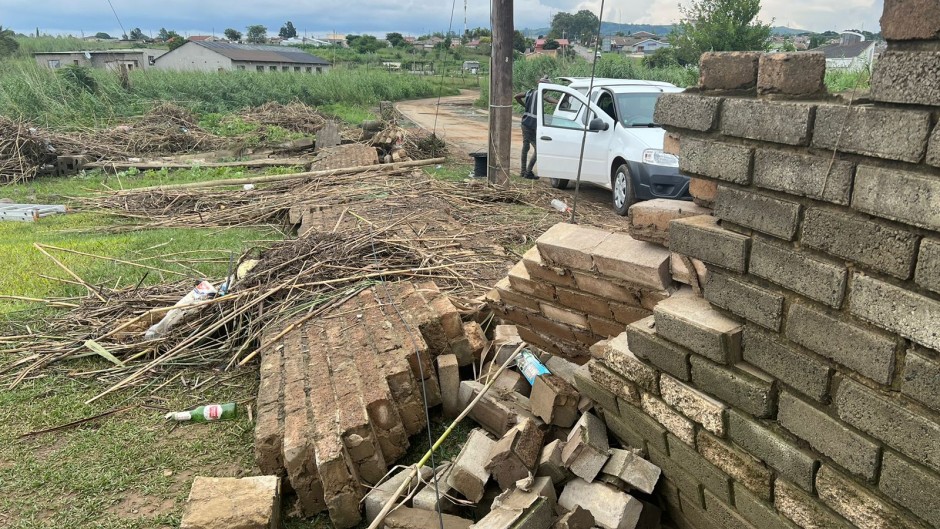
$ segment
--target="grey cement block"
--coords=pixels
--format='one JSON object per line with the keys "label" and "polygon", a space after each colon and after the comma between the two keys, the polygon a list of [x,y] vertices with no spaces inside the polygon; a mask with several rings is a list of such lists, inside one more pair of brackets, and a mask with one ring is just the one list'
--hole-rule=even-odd
{"label": "grey cement block", "polygon": [[895,529],[926,529],[924,525],[916,521],[906,513],[892,506],[875,495],[869,492],[868,488],[847,477],[830,465],[823,465],[818,472],[816,481],[817,493],[822,501],[855,525],[862,527],[881,527]]}
{"label": "grey cement block", "polygon": [[653,393],[658,393],[658,372],[645,361],[638,358],[629,348],[627,333],[624,332],[608,341],[605,347],[605,355],[603,361],[611,370],[637,385],[640,388]]}
{"label": "grey cement block", "polygon": [[818,401],[823,400],[827,394],[828,388],[830,368],[824,363],[811,356],[777,342],[774,336],[748,324],[744,330],[743,357],[745,361],[756,366],[796,390]]}
{"label": "grey cement block", "polygon": [[[667,452],[666,435],[666,430],[662,426],[647,415],[640,409],[621,400],[620,405],[620,420],[643,438],[647,442],[649,450],[658,450],[662,452]],[[604,417],[610,419],[613,413],[606,413]]]}
{"label": "grey cement block", "polygon": [[812,491],[815,471],[815,459],[809,452],[798,448],[795,442],[787,439],[765,427],[749,419],[737,411],[732,411],[729,415],[729,436],[732,441],[746,450],[752,455],[765,462],[776,470],[784,477],[790,480],[805,490]]}
{"label": "grey cement block", "polygon": [[733,363],[740,358],[742,325],[737,321],[714,309],[706,299],[690,296],[674,296],[659,303],[654,309],[654,317],[657,334],[670,341],[678,344],[719,363],[726,364]]}
{"label": "grey cement block", "polygon": [[798,437],[808,442],[812,448],[827,456],[851,472],[867,480],[873,480],[878,466],[880,451],[879,445],[866,437],[855,432],[840,421],[828,415],[821,410],[798,398],[793,393],[783,392],[780,396],[778,412],[778,420],[783,427]]}
{"label": "grey cement block", "polygon": [[665,94],[658,99],[654,114],[654,121],[664,126],[702,131],[712,130],[717,124],[718,111],[723,99],[718,97],[705,96],[694,94],[678,94]]}
{"label": "grey cement block", "polygon": [[713,270],[704,286],[704,296],[710,303],[774,331],[779,330],[781,322],[784,297],[780,294],[754,285],[741,278]]}
{"label": "grey cement block", "polygon": [[923,158],[929,132],[930,117],[928,112],[920,111],[855,106],[850,109],[843,105],[821,105],[817,107],[812,147],[831,149],[889,159],[917,163]]}
{"label": "grey cement block", "polygon": [[718,498],[709,491],[705,489],[704,494],[706,509],[706,515],[718,526],[727,529],[756,529],[750,524],[744,518],[726,503]]}
{"label": "grey cement block", "polygon": [[730,494],[731,478],[708,461],[702,456],[677,438],[670,434],[668,436],[670,458],[700,482],[707,489],[725,501],[730,501]]}
{"label": "grey cement block", "polygon": [[680,152],[679,156],[680,170],[685,174],[699,175],[719,180],[745,185],[749,184],[751,179],[751,164],[753,149],[744,146],[697,139],[690,137],[683,137],[680,144]]}
{"label": "grey cement block", "polygon": [[794,485],[778,478],[775,487],[775,508],[799,526],[803,528],[811,527],[821,529],[858,529],[855,525],[846,522],[824,506],[818,499],[804,492]]}
{"label": "grey cement block", "polygon": [[700,74],[699,87],[703,90],[734,90],[753,89],[756,85],[758,73],[758,64],[761,54],[757,52],[704,52],[700,58],[699,67]]}
{"label": "grey cement block", "polygon": [[602,414],[608,428],[615,438],[625,446],[644,451],[646,451],[646,444],[645,440],[634,425],[630,424],[617,412],[605,412]]}
{"label": "grey cement block", "polygon": [[772,416],[775,409],[775,396],[772,381],[740,369],[731,369],[723,367],[701,357],[693,356],[691,360],[692,366],[692,379],[695,386],[705,392],[710,394],[731,405],[741,409],[754,416],[763,418]]}
{"label": "grey cement block", "polygon": [[794,202],[779,200],[766,195],[740,190],[720,185],[715,206],[715,215],[724,221],[728,221],[770,235],[786,240],[792,240],[796,235],[799,223],[800,204]]}
{"label": "grey cement block", "polygon": [[853,193],[852,208],[865,213],[919,227],[940,231],[940,210],[937,206],[940,201],[940,179],[927,176],[918,173],[861,165],[857,170],[855,187]]}
{"label": "grey cement block", "polygon": [[810,104],[750,99],[727,99],[721,108],[721,132],[725,135],[792,145],[807,145],[810,137],[810,127],[815,106]]}
{"label": "grey cement block", "polygon": [[452,466],[447,478],[447,484],[472,501],[479,501],[483,496],[485,486],[490,477],[490,472],[484,468],[490,453],[496,442],[481,429],[476,429],[471,432],[466,443],[457,457]]}
{"label": "grey cement block", "polygon": [[699,431],[697,438],[698,451],[709,461],[731,477],[734,482],[742,485],[765,500],[770,500],[772,487],[773,473],[768,467],[753,456],[703,431]]}
{"label": "grey cement block", "polygon": [[932,0],[885,0],[884,7],[880,21],[883,37],[891,41],[918,40],[940,40],[940,4]]}
{"label": "grey cement block", "polygon": [[598,381],[594,380],[587,365],[584,365],[575,371],[574,378],[574,385],[582,397],[587,397],[598,406],[604,409],[613,411],[618,409],[617,396],[601,385]]}
{"label": "grey cement block", "polygon": [[740,515],[756,527],[762,529],[797,529],[794,525],[788,521],[779,513],[774,510],[772,506],[760,500],[739,483],[734,483],[733,489],[734,493],[735,506]]}
{"label": "grey cement block", "polygon": [[806,211],[803,223],[801,241],[805,245],[901,279],[908,279],[912,273],[919,237],[914,233],[894,228],[884,223],[869,220],[861,216],[845,214],[819,208],[811,208]]}
{"label": "grey cement block", "polygon": [[853,283],[850,304],[851,313],[880,327],[897,333],[922,345],[940,351],[940,302],[881,281],[856,273],[853,278]]}
{"label": "grey cement block", "polygon": [[940,167],[940,125],[935,127],[928,144],[928,148],[926,160],[928,164],[936,167]]}
{"label": "grey cement block", "polygon": [[842,420],[884,442],[894,449],[911,458],[918,463],[940,471],[940,424],[931,418],[925,417],[906,407],[896,400],[867,388],[851,380],[843,380],[835,400],[839,415]]}
{"label": "grey cement block", "polygon": [[919,255],[915,272],[915,280],[917,284],[936,293],[940,293],[940,240],[936,239],[923,239],[920,246]]}
{"label": "grey cement block", "polygon": [[648,361],[660,369],[684,381],[690,380],[689,363],[689,351],[664,339],[656,334],[654,327],[654,315],[630,324],[627,328],[628,341],[630,349],[638,358]]}
{"label": "grey cement block", "polygon": [[871,95],[873,100],[891,103],[940,106],[940,85],[937,81],[940,77],[940,51],[895,51],[887,50],[880,54],[871,79]]}
{"label": "grey cement block", "polygon": [[639,490],[647,494],[652,493],[661,475],[661,469],[641,457],[634,451],[616,449],[611,449],[610,458],[601,470],[602,474],[618,479],[631,489]]}
{"label": "grey cement block", "polygon": [[754,182],[757,186],[843,205],[849,205],[854,168],[850,162],[836,160],[833,164],[830,156],[809,156],[768,149],[758,149],[754,158]]}
{"label": "grey cement block", "polygon": [[806,254],[756,237],[752,244],[750,272],[783,287],[835,308],[840,308],[844,297],[847,277],[846,266],[810,257]]}
{"label": "grey cement block", "polygon": [[940,411],[940,361],[935,357],[929,356],[926,351],[913,348],[907,352],[902,377],[901,392],[921,402],[935,410]]}
{"label": "grey cement block", "polygon": [[894,338],[889,335],[866,330],[853,324],[815,309],[805,304],[794,303],[790,306],[786,334],[789,339],[882,384],[890,384],[894,373],[896,344]]}
{"label": "grey cement block", "polygon": [[702,487],[696,477],[691,474],[682,467],[674,460],[667,456],[665,451],[650,450],[650,461],[660,467],[666,477],[676,485],[680,492],[680,497],[683,497],[683,502],[687,501],[691,501],[700,508],[704,508],[704,502],[701,491]]}
{"label": "grey cement block", "polygon": [[716,217],[703,215],[672,221],[670,225],[670,249],[675,252],[698,259],[707,263],[743,273],[747,268],[747,262],[750,238],[724,229],[718,226],[718,221]]}
{"label": "grey cement block", "polygon": [[924,468],[909,462],[889,450],[884,455],[879,487],[882,492],[926,521],[934,527],[940,527],[940,496],[935,492],[940,491],[940,478]]}
{"label": "grey cement block", "polygon": [[767,53],[762,54],[760,58],[757,91],[759,95],[776,94],[783,94],[793,96],[813,96],[827,93],[824,81],[826,66],[826,56],[821,52],[807,52],[789,52]]}

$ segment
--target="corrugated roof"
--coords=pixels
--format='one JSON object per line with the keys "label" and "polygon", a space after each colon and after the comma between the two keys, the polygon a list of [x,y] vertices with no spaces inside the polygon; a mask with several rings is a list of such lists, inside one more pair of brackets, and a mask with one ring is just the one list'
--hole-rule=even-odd
{"label": "corrugated roof", "polygon": [[856,58],[866,52],[869,48],[876,43],[873,41],[864,41],[845,45],[839,44],[832,44],[820,47],[810,50],[816,52],[824,52],[826,59]]}
{"label": "corrugated roof", "polygon": [[237,44],[225,42],[189,41],[193,44],[198,45],[216,52],[234,61],[290,63],[294,64],[317,65],[329,65],[329,62],[319,57],[310,54],[300,49],[288,47],[250,44]]}

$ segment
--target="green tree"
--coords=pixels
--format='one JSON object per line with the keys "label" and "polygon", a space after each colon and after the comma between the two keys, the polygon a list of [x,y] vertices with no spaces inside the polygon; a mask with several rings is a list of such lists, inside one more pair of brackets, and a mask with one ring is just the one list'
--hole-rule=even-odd
{"label": "green tree", "polygon": [[513,37],[513,49],[521,53],[525,53],[529,46],[529,40],[519,31],[515,29]]}
{"label": "green tree", "polygon": [[373,35],[362,35],[354,39],[350,45],[360,53],[366,54],[369,53],[374,53],[386,46]]}
{"label": "green tree", "polygon": [[579,40],[584,43],[593,41],[598,29],[599,21],[597,15],[588,10],[581,10],[574,14],[564,12],[560,12],[555,15],[552,20],[551,29],[547,37],[555,39],[559,39],[563,38],[571,40]]}
{"label": "green tree", "polygon": [[144,40],[145,36],[140,28],[133,28],[129,35],[130,40],[136,40],[134,41]]}
{"label": "green tree", "polygon": [[362,36],[354,34],[350,34],[346,36],[346,40],[347,44],[350,48],[355,46],[355,42]]}
{"label": "green tree", "polygon": [[246,38],[249,43],[262,44],[267,41],[267,27],[260,25],[251,25],[247,27],[247,36]]}
{"label": "green tree", "polygon": [[543,46],[543,49],[548,50],[554,50],[560,48],[560,44],[555,39],[551,38],[550,38],[545,41],[545,42]]}
{"label": "green tree", "polygon": [[694,0],[688,5],[679,5],[683,17],[670,34],[670,40],[680,64],[698,64],[701,54],[706,51],[767,51],[771,29],[770,24],[764,24],[756,18],[760,10],[760,0]]}
{"label": "green tree", "polygon": [[817,48],[825,44],[828,40],[828,38],[820,34],[815,34],[810,37],[809,45],[808,43],[808,48],[811,49]]}
{"label": "green tree", "polygon": [[170,37],[169,35],[169,31],[165,28],[161,28],[158,33],[158,35],[157,39],[164,42],[168,41]]}
{"label": "green tree", "polygon": [[237,42],[241,40],[243,34],[239,31],[233,28],[229,28],[224,30],[224,34],[227,39],[234,42]]}
{"label": "green tree", "polygon": [[396,32],[386,33],[386,40],[394,47],[402,47],[407,46],[404,36],[400,33]]}
{"label": "green tree", "polygon": [[663,47],[650,54],[643,56],[643,64],[648,68],[663,68],[677,66],[679,63],[676,57],[675,49],[671,47]]}
{"label": "green tree", "polygon": [[170,51],[174,50],[179,47],[180,47],[188,41],[176,32],[172,30],[168,32],[168,37],[166,41],[168,45]]}
{"label": "green tree", "polygon": [[279,35],[281,38],[288,39],[297,37],[297,32],[294,26],[291,21],[287,21],[284,26],[282,26],[279,32]]}
{"label": "green tree", "polygon": [[110,40],[113,38],[107,33],[103,32],[99,32],[94,35],[95,38],[100,39],[106,40]]}
{"label": "green tree", "polygon": [[19,43],[14,38],[15,35],[13,31],[9,29],[4,29],[0,25],[0,59],[11,55],[17,51],[19,47]]}

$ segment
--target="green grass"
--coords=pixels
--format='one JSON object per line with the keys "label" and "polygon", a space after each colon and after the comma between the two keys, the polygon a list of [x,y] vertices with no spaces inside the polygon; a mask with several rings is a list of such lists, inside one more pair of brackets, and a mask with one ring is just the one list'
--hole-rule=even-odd
{"label": "green grass", "polygon": [[364,121],[376,119],[376,115],[373,111],[366,107],[361,105],[341,103],[334,103],[318,107],[318,110],[323,113],[334,117],[348,123],[355,125],[361,125]]}
{"label": "green grass", "polygon": [[469,164],[451,162],[451,163],[425,167],[423,169],[425,173],[439,180],[454,182],[459,182],[468,179],[473,171],[473,165]]}
{"label": "green grass", "polygon": [[[353,69],[339,68],[322,75],[309,75],[286,72],[264,73],[235,71],[222,74],[214,72],[181,72],[157,70],[140,70],[131,73],[131,90],[125,90],[114,73],[104,70],[83,70],[82,76],[70,76],[67,69],[56,71],[41,67],[30,59],[0,61],[0,114],[44,126],[65,127],[105,126],[123,118],[142,114],[159,102],[174,102],[201,114],[233,112],[251,106],[258,106],[270,101],[285,103],[300,101],[312,106],[339,104],[355,106],[369,106],[383,100],[393,101],[458,93],[456,87],[446,83],[442,86],[438,77],[412,75],[404,72],[393,73],[377,69]],[[91,83],[79,82],[76,77],[91,79]]]}
{"label": "green grass", "polygon": [[[120,222],[113,217],[90,212],[46,217],[35,223],[0,222],[0,254],[5,256],[5,273],[0,276],[0,294],[38,298],[85,295],[82,287],[39,277],[39,273],[68,280],[68,275],[35,248],[32,243],[48,244],[83,252],[132,260],[146,259],[145,264],[188,275],[183,276],[153,272],[148,274],[144,285],[201,276],[220,277],[225,275],[228,265],[226,255],[232,251],[237,256],[257,244],[250,241],[268,239],[278,235],[273,228],[204,229],[190,228],[174,228],[111,233],[105,230]],[[247,173],[239,168],[197,169],[183,171],[150,171],[136,174],[108,175],[98,172],[71,178],[41,178],[24,185],[0,187],[0,198],[11,198],[17,202],[48,203],[68,203],[68,197],[77,197],[112,188],[128,188],[165,184],[242,177]],[[88,283],[126,286],[137,284],[147,271],[140,268],[95,258],[57,252],[56,257]],[[20,321],[45,312],[44,305],[3,300],[0,304],[0,325],[5,320]],[[202,257],[215,257],[219,262],[194,263],[182,256],[176,257],[171,254],[196,249],[206,252]]]}
{"label": "green grass", "polygon": [[826,72],[825,79],[826,86],[830,93],[838,93],[858,91],[867,91],[870,87],[870,72],[866,69],[858,71],[850,71],[830,70]]}
{"label": "green grass", "polygon": [[[45,377],[0,393],[0,471],[0,526],[11,529],[86,527],[123,529],[177,526],[194,476],[236,476],[252,472],[252,427],[243,411],[238,420],[208,425],[183,425],[174,429],[163,419],[164,409],[138,408],[74,428],[19,440],[20,435],[90,417],[118,407],[148,403],[170,410],[189,409],[208,402],[244,401],[254,395],[257,375],[251,367],[242,376],[217,386],[210,383],[196,391],[186,388],[181,380],[203,379],[217,372],[193,371],[160,391],[161,401],[151,400],[146,392],[134,398],[126,393],[104,398],[88,406],[83,402],[108,387],[100,382],[75,379],[48,369]],[[69,368],[91,369],[105,367],[101,361],[70,362]]]}

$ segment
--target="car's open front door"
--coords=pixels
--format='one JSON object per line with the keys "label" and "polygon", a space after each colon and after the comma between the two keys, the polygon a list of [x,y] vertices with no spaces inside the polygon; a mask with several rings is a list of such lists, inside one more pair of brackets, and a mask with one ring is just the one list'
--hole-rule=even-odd
{"label": "car's open front door", "polygon": [[[563,180],[575,180],[577,176],[582,139],[589,120],[585,117],[588,102],[586,97],[576,90],[559,85],[547,84],[540,84],[538,92],[539,102],[537,110],[538,121],[536,141],[538,161],[538,176]],[[586,137],[585,160],[582,169],[582,181],[596,181],[599,166],[606,165],[606,150],[590,147],[599,140],[607,145],[607,133],[588,132]],[[609,132],[613,130],[614,124],[612,120],[592,103],[590,117],[600,117],[607,123]],[[593,160],[601,152],[604,159]],[[601,178],[609,178],[604,170]],[[597,137],[601,133],[605,138]]]}

